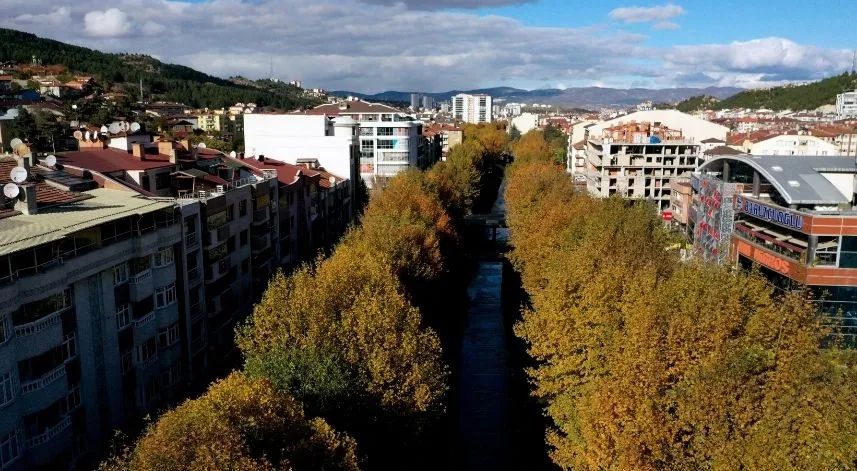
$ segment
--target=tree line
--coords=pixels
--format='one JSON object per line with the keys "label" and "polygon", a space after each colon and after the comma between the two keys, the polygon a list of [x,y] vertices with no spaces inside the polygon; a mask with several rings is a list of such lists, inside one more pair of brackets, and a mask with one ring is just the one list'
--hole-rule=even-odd
{"label": "tree line", "polygon": [[521,138],[531,143],[517,153],[515,162],[507,172],[506,199],[512,248],[511,256],[529,298],[515,329],[537,365],[528,371],[533,390],[551,423],[545,435],[552,460],[563,469],[586,470],[857,470],[857,352],[839,346],[814,305],[798,292],[777,295],[759,273],[697,263],[682,263],[669,247],[669,239],[655,210],[645,203],[618,199],[595,199],[576,191],[572,182],[535,133]]}
{"label": "tree line", "polygon": [[722,109],[745,108],[755,109],[764,108],[774,110],[813,110],[821,106],[835,104],[836,100],[836,94],[857,90],[857,74],[847,72],[829,78],[799,86],[782,86],[765,89],[747,90],[741,92],[728,98],[718,101],[712,97],[698,96],[687,99],[677,105],[677,109],[688,112],[697,110],[701,107],[709,109]]}
{"label": "tree line", "polygon": [[136,441],[102,464],[102,470],[259,469],[305,470],[400,469],[436,469],[449,377],[439,332],[448,331],[449,311],[437,300],[446,294],[433,291],[460,268],[457,256],[464,218],[490,185],[490,175],[506,149],[505,130],[494,125],[466,126],[464,142],[451,150],[447,159],[424,171],[412,170],[394,177],[384,189],[371,197],[358,225],[352,227],[328,257],[322,257],[290,274],[276,273],[249,320],[237,328],[236,339],[245,360],[244,369],[211,386],[200,398],[189,400],[162,415]]}

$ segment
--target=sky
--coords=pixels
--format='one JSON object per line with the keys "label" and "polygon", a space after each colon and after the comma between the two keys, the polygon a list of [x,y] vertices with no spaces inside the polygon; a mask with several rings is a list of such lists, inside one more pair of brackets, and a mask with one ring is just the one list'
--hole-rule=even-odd
{"label": "sky", "polygon": [[725,86],[756,88],[813,80],[851,70],[857,42],[857,0],[678,0],[674,1],[478,0],[115,0],[109,2],[89,0],[1,0],[0,25],[107,52],[143,53],[222,77],[238,75],[255,78],[274,78],[302,81],[304,87],[374,93],[387,90],[434,92],[504,86],[531,89],[590,86],[659,88]]}

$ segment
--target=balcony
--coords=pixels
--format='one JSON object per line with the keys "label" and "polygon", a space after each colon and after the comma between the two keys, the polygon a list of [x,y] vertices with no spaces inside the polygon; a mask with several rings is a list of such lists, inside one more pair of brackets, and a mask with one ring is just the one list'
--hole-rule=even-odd
{"label": "balcony", "polygon": [[267,206],[263,207],[263,208],[255,210],[253,214],[253,224],[258,224],[263,223],[268,221],[270,217],[270,212]]}
{"label": "balcony", "polygon": [[155,315],[154,311],[153,311],[141,317],[133,319],[133,326],[136,328],[142,328],[154,321]]}
{"label": "balcony", "polygon": [[59,379],[66,377],[66,371],[65,364],[63,363],[36,379],[31,381],[21,383],[21,394],[29,394],[43,389]]}
{"label": "balcony", "polygon": [[200,303],[197,302],[191,305],[188,310],[188,313],[192,323],[194,323],[200,319],[202,315],[202,311]]}
{"label": "balcony", "polygon": [[133,276],[130,280],[131,284],[138,285],[142,284],[151,279],[152,272],[150,268],[145,270]]}
{"label": "balcony", "polygon": [[59,325],[61,321],[61,313],[68,308],[64,308],[60,310],[32,322],[20,325],[14,327],[15,335],[18,337],[22,337],[35,334],[54,326]]}
{"label": "balcony", "polygon": [[141,371],[149,370],[153,365],[158,365],[158,355],[154,354],[147,359],[137,363],[135,366]]}
{"label": "balcony", "polygon": [[153,291],[153,283],[152,270],[149,268],[132,276],[129,281],[130,294],[131,300],[138,301],[152,295]]}
{"label": "balcony", "polygon": [[227,223],[217,229],[217,238],[219,242],[224,242],[230,237],[231,233],[229,224]]}
{"label": "balcony", "polygon": [[197,232],[193,232],[186,235],[184,245],[188,249],[196,248],[199,244],[199,235]]}
{"label": "balcony", "polygon": [[270,247],[270,234],[261,234],[252,238],[251,243],[251,247],[252,253],[257,253],[265,250]]}
{"label": "balcony", "polygon": [[41,445],[49,442],[71,426],[71,416],[66,415],[55,425],[49,428],[46,428],[44,432],[38,435],[36,435],[27,439],[27,447],[32,449]]}
{"label": "balcony", "polygon": [[199,267],[195,267],[188,269],[187,274],[188,285],[193,286],[197,285],[201,280],[201,276],[200,272]]}

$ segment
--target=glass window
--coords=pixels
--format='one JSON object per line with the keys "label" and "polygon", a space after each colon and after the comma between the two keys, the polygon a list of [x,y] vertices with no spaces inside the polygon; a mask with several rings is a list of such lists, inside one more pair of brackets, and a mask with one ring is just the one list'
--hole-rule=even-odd
{"label": "glass window", "polygon": [[4,343],[12,337],[10,329],[6,315],[0,315],[0,344]]}
{"label": "glass window", "polygon": [[116,317],[117,331],[121,330],[130,325],[131,319],[131,312],[130,307],[127,303],[116,308]]}
{"label": "glass window", "polygon": [[23,439],[21,427],[19,427],[0,438],[0,467],[4,468],[15,461],[21,456]]}
{"label": "glass window", "polygon": [[174,253],[172,247],[169,247],[161,249],[155,253],[154,258],[154,267],[161,267],[169,265],[173,263],[174,259]]}
{"label": "glass window", "polygon": [[849,236],[842,236],[841,251],[839,259],[839,268],[857,268],[857,237]]}
{"label": "glass window", "polygon": [[17,374],[13,375],[13,371],[10,371],[0,377],[0,407],[4,406],[13,401],[17,393],[17,383],[16,385]]}
{"label": "glass window", "polygon": [[392,136],[394,132],[392,127],[380,127],[378,128],[377,129],[377,135],[380,136]]}
{"label": "glass window", "polygon": [[115,266],[113,269],[114,282],[114,286],[127,282],[129,277],[129,272],[127,263],[124,262]]}
{"label": "glass window", "polygon": [[394,141],[392,140],[378,140],[377,143],[377,148],[380,149],[392,149],[396,146],[394,146]]}
{"label": "glass window", "polygon": [[162,386],[167,387],[177,384],[181,379],[182,364],[178,362],[166,369],[161,371],[161,382]]}
{"label": "glass window", "polygon": [[157,352],[156,341],[155,337],[152,337],[140,345],[135,346],[135,360],[137,364],[142,363],[147,361],[156,355]]}
{"label": "glass window", "polygon": [[163,287],[157,288],[155,294],[155,304],[156,308],[163,308],[172,304],[176,302],[176,292],[175,283],[173,282]]}
{"label": "glass window", "polygon": [[158,344],[159,348],[165,348],[173,345],[177,343],[180,339],[180,333],[179,324],[177,323],[165,329],[161,329],[158,333]]}

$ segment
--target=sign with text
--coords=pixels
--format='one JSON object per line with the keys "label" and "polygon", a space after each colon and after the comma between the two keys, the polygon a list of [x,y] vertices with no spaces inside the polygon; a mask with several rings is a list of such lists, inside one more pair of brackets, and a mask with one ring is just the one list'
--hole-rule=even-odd
{"label": "sign with text", "polygon": [[781,226],[797,230],[802,230],[804,226],[804,216],[796,212],[776,206],[766,204],[741,196],[736,196],[735,202],[737,211],[753,216],[757,218],[777,224]]}
{"label": "sign with text", "polygon": [[794,262],[787,260],[767,251],[743,241],[737,241],[737,252],[756,262],[780,273],[787,276],[792,276],[796,275],[798,265]]}

